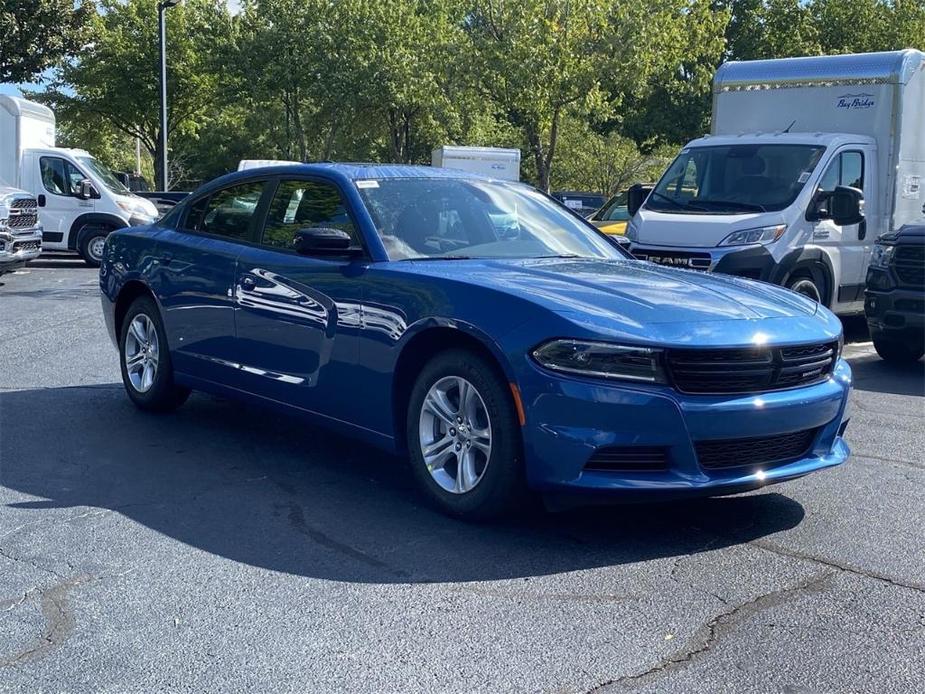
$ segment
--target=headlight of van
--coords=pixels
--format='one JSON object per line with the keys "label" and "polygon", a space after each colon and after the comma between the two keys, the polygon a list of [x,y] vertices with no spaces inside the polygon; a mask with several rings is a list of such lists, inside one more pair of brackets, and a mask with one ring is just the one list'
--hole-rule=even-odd
{"label": "headlight of van", "polygon": [[786,225],[776,225],[737,231],[730,234],[720,242],[719,246],[731,246],[757,244],[768,244],[777,240],[783,235],[786,230]]}
{"label": "headlight of van", "polygon": [[625,232],[625,238],[634,243],[637,239],[638,231],[636,226],[634,220],[630,220],[627,224]]}
{"label": "headlight of van", "polygon": [[665,375],[661,365],[661,350],[652,348],[621,345],[603,342],[563,339],[558,339],[544,343],[533,351],[533,357],[542,366],[553,371],[577,374],[586,376],[654,383],[666,383]]}
{"label": "headlight of van", "polygon": [[882,244],[877,243],[873,249],[870,264],[873,267],[885,268],[889,265],[895,250],[895,246]]}

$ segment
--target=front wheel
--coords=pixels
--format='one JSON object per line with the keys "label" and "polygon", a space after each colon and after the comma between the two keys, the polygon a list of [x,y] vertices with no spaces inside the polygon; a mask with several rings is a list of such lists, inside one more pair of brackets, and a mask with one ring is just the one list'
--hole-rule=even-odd
{"label": "front wheel", "polygon": [[144,410],[160,412],[172,411],[184,403],[190,394],[189,389],[177,386],[174,382],[172,366],[165,333],[157,306],[150,297],[140,297],[133,302],[125,316],[120,335],[120,359],[123,384],[129,397],[136,406]]}
{"label": "front wheel", "polygon": [[873,341],[875,349],[881,358],[892,363],[913,363],[922,357],[925,352],[925,345],[921,344],[914,345],[902,341],[885,338],[875,338]]}
{"label": "front wheel", "polygon": [[823,291],[810,272],[800,272],[791,277],[787,284],[787,288],[797,293],[805,296],[818,303],[822,303]]}
{"label": "front wheel", "polygon": [[525,496],[526,487],[523,466],[519,425],[507,385],[484,359],[469,351],[451,350],[438,355],[424,366],[411,392],[406,431],[412,470],[420,486],[437,507],[451,515],[472,520],[492,518],[517,508]]}
{"label": "front wheel", "polygon": [[81,234],[81,238],[78,251],[81,257],[88,266],[96,268],[100,266],[103,259],[106,239],[110,232],[110,229],[102,227],[91,227],[93,228],[83,230]]}

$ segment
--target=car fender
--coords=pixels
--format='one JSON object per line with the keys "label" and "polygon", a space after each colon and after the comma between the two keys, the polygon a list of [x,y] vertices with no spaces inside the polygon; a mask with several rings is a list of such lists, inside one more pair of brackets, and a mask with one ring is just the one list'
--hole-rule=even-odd
{"label": "car fender", "polygon": [[83,229],[90,226],[105,226],[113,230],[125,227],[128,223],[123,219],[113,214],[93,212],[80,215],[72,223],[69,231],[68,240],[68,248],[72,250],[79,248]]}

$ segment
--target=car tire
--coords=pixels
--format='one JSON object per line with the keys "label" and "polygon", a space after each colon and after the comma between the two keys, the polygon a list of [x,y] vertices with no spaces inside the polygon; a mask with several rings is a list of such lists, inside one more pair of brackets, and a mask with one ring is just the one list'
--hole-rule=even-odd
{"label": "car tire", "polygon": [[103,251],[106,239],[111,231],[109,228],[100,226],[83,227],[80,233],[80,239],[78,251],[80,256],[88,266],[98,268],[102,262],[103,256]]}
{"label": "car tire", "polygon": [[912,363],[918,361],[925,353],[925,345],[919,345],[915,346],[905,342],[886,338],[875,338],[873,342],[875,349],[880,357],[886,361],[893,363]]}
{"label": "car tire", "polygon": [[155,412],[170,412],[182,405],[189,396],[191,390],[174,384],[173,372],[166,335],[157,305],[150,297],[142,296],[133,301],[124,317],[119,342],[120,362],[123,384],[130,399],[139,409]]}
{"label": "car tire", "polygon": [[819,303],[823,303],[824,289],[809,271],[798,271],[791,276],[787,282],[787,288]]}
{"label": "car tire", "polygon": [[[426,495],[436,507],[449,515],[468,520],[486,520],[518,510],[527,498],[520,427],[509,387],[493,366],[480,356],[468,350],[454,349],[435,355],[422,369],[411,391],[407,418],[406,437],[413,474]],[[464,386],[467,406],[459,407]]]}

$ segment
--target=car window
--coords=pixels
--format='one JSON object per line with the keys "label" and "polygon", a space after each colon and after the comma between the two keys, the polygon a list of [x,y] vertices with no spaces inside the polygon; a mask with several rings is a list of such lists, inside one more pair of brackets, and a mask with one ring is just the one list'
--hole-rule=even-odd
{"label": "car window", "polygon": [[292,249],[296,231],[304,228],[319,227],[334,228],[344,231],[350,235],[355,245],[360,245],[359,236],[348,213],[339,191],[334,185],[317,181],[299,180],[283,180],[279,185],[270,205],[261,241],[263,245],[284,249]]}
{"label": "car window", "polygon": [[186,222],[186,227],[192,230],[245,241],[248,237],[251,222],[265,184],[261,181],[242,184],[217,191],[210,196],[196,201],[191,205]]}
{"label": "car window", "polygon": [[58,157],[40,157],[40,170],[44,188],[51,194],[66,196],[73,196],[78,192],[80,181],[86,178],[81,171],[68,161]]}
{"label": "car window", "polygon": [[849,186],[863,190],[864,167],[863,154],[857,151],[847,151],[841,153],[834,158],[819,183],[818,190],[829,192],[834,191],[837,186]]}

